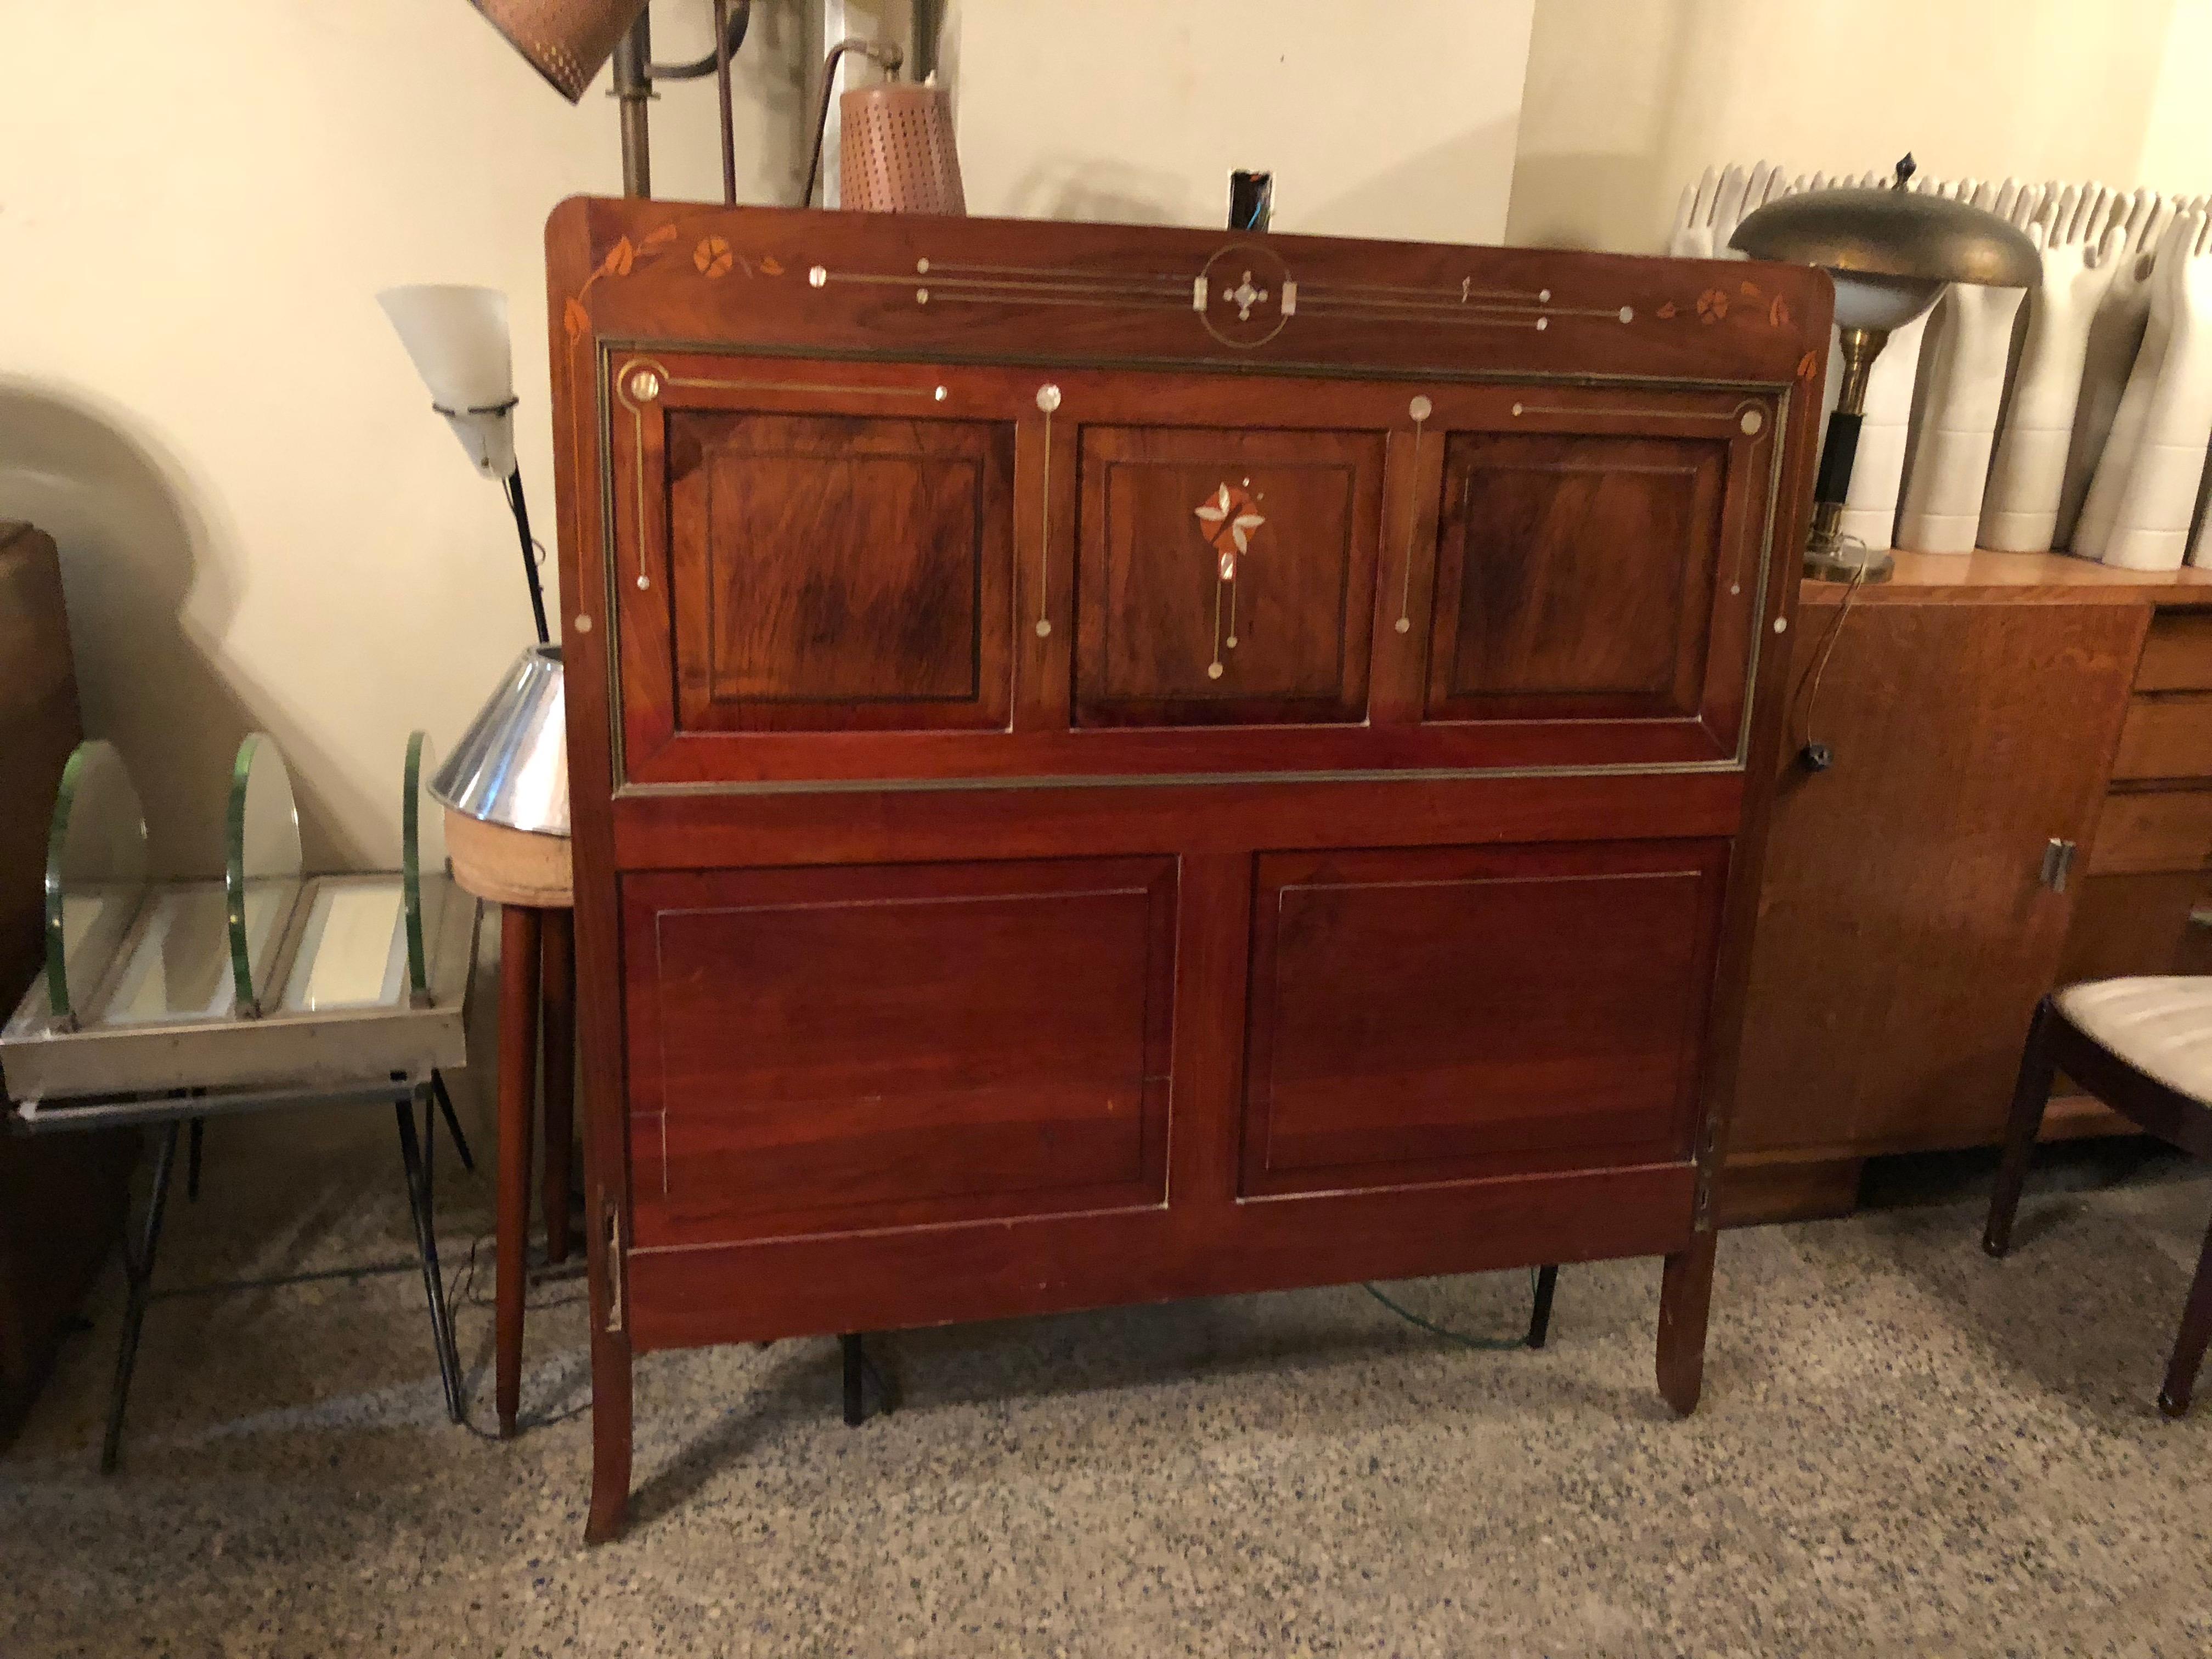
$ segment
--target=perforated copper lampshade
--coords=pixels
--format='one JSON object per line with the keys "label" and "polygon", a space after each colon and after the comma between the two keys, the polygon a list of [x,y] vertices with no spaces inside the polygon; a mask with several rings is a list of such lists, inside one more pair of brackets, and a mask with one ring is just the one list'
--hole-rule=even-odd
{"label": "perforated copper lampshade", "polygon": [[840,195],[842,207],[850,210],[965,215],[964,195],[947,94],[936,86],[888,82],[848,91],[841,99]]}
{"label": "perforated copper lampshade", "polygon": [[578,100],[646,6],[647,0],[471,0],[477,9],[540,73],[573,103]]}

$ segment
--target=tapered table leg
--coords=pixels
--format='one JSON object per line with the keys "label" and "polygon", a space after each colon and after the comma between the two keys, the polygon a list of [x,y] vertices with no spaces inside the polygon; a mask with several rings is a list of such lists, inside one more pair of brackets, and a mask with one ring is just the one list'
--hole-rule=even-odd
{"label": "tapered table leg", "polygon": [[1709,1231],[1698,1234],[1687,1249],[1664,1258],[1656,1357],[1657,1382],[1661,1394],[1675,1412],[1686,1417],[1695,1411],[1700,1397],[1717,1235]]}
{"label": "tapered table leg", "polygon": [[574,975],[572,912],[550,908],[542,911],[542,968],[544,1143],[541,1201],[549,1263],[566,1262],[570,1240],[571,1150],[574,1133]]}
{"label": "tapered table leg", "polygon": [[538,1031],[541,912],[527,906],[506,905],[502,907],[502,951],[499,1026],[498,1139],[495,1289],[495,1402],[500,1434],[512,1436],[519,1407],[531,1177],[535,1073]]}
{"label": "tapered table leg", "polygon": [[[611,1313],[602,1292],[596,1289],[592,1297],[592,1474],[591,1504],[585,1533],[587,1544],[606,1542],[620,1535],[625,1524],[632,1467],[632,1356],[626,1334],[607,1330]],[[594,1286],[605,1286],[620,1268],[601,1265],[607,1244],[594,1227],[590,1246]]]}

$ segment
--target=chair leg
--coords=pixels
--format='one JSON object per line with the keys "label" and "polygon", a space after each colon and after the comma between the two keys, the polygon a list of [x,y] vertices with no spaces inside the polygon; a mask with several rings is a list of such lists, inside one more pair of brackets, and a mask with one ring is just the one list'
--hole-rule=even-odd
{"label": "chair leg", "polygon": [[865,1353],[862,1338],[857,1334],[843,1334],[839,1338],[842,1364],[843,1415],[847,1427],[858,1427],[865,1421],[863,1384]]}
{"label": "chair leg", "polygon": [[1535,1283],[1530,1322],[1525,1344],[1532,1349],[1542,1349],[1547,1342],[1559,1272],[1558,1264],[1545,1264],[1540,1268]]}
{"label": "chair leg", "polygon": [[2000,1258],[2008,1251],[2014,1218],[2049,1097],[2055,1070],[2051,1042],[2052,1026],[2059,1018],[2047,996],[2038,1005],[2025,1045],[2008,1120],[2004,1152],[1992,1194],[1983,1242],[1986,1254]]}
{"label": "chair leg", "polygon": [[2212,1344],[2212,1228],[2208,1231],[2158,1404],[2162,1413],[2176,1419],[2188,1412],[2196,1380],[2209,1344]]}

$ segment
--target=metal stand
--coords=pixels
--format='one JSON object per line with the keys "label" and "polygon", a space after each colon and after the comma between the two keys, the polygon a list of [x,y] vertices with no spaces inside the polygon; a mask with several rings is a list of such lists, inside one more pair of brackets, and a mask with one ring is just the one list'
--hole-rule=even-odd
{"label": "metal stand", "polygon": [[465,1171],[473,1175],[476,1166],[472,1152],[460,1126],[454,1107],[441,1072],[434,1070],[431,1073],[431,1084],[440,1112]]}
{"label": "metal stand", "polygon": [[123,1258],[128,1288],[119,1347],[100,1464],[101,1474],[112,1474],[118,1465],[125,1408],[143,1326],[181,1124],[173,1120],[163,1127],[157,1145],[152,1182],[145,1218],[136,1240],[126,1231],[123,1242]]}
{"label": "metal stand", "polygon": [[1527,1346],[1534,1350],[1544,1347],[1547,1338],[1555,1290],[1559,1269],[1556,1264],[1547,1264],[1540,1267],[1535,1285],[1530,1322],[1526,1340]]}
{"label": "metal stand", "polygon": [[[465,1420],[462,1370],[452,1311],[445,1292],[435,1236],[434,1111],[442,1111],[464,1160],[470,1158],[441,1074],[434,1069],[424,1082],[410,1084],[403,1076],[379,1087],[373,1095],[356,1086],[280,1091],[194,1091],[157,1099],[130,1098],[45,1107],[33,1126],[11,1121],[9,1127],[31,1133],[142,1123],[157,1130],[150,1190],[142,1221],[122,1242],[126,1298],[100,1464],[102,1474],[112,1474],[118,1465],[124,1422],[147,1309],[153,1297],[152,1280],[180,1139],[189,1128],[195,1142],[206,1116],[230,1112],[383,1097],[394,1103],[402,1164],[446,1405],[451,1421]],[[422,1114],[419,1127],[414,1114],[418,1102]]]}
{"label": "metal stand", "polygon": [[444,1292],[434,1231],[434,1142],[429,1101],[424,1100],[422,1133],[418,1138],[413,1116],[417,1090],[398,1098],[395,1106],[401,1153],[443,1389],[450,1420],[462,1423],[465,1415],[457,1342],[450,1307]]}

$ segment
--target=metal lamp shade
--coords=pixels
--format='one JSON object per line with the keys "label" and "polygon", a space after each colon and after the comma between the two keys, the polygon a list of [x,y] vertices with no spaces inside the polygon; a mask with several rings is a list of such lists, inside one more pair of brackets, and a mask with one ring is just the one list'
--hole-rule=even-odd
{"label": "metal lamp shade", "polygon": [[513,830],[565,837],[571,832],[562,650],[557,645],[532,646],[518,659],[429,784],[430,793],[441,803],[467,817]]}
{"label": "metal lamp shade", "polygon": [[647,0],[472,0],[477,9],[543,76],[573,103],[580,101],[589,84],[645,7]]}
{"label": "metal lamp shade", "polygon": [[1820,266],[1827,270],[1875,276],[2025,288],[2040,279],[2041,258],[2030,238],[1994,213],[1947,198],[1891,187],[1814,191],[1772,202],[1743,218],[1730,245],[1754,258]]}
{"label": "metal lamp shade", "polygon": [[889,82],[847,92],[841,97],[840,203],[848,210],[964,215],[966,209],[949,99],[944,89],[933,86]]}

